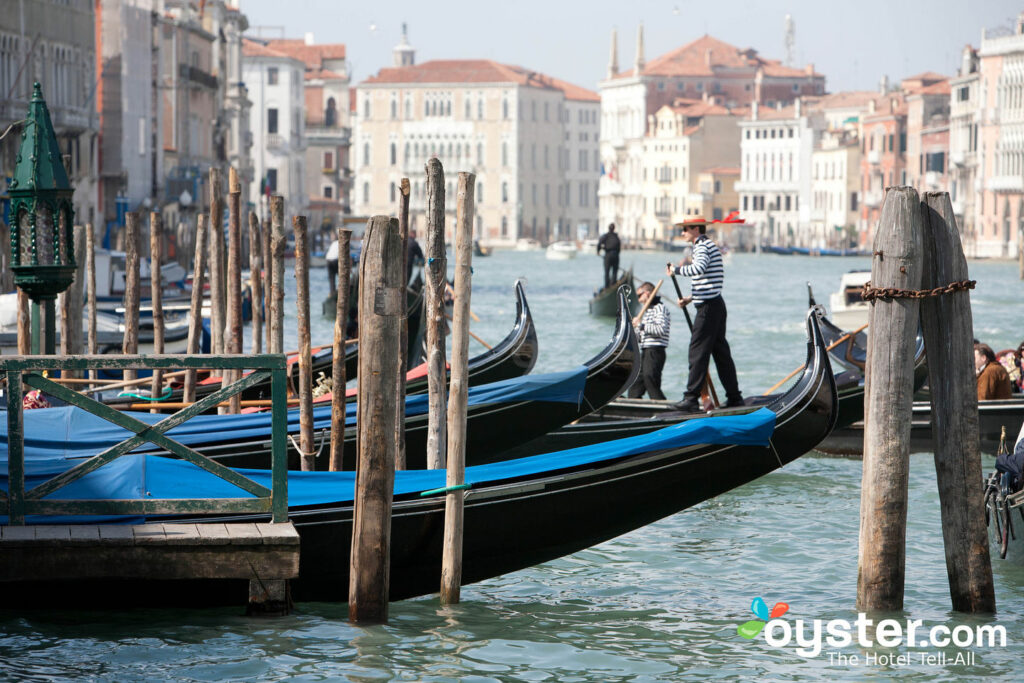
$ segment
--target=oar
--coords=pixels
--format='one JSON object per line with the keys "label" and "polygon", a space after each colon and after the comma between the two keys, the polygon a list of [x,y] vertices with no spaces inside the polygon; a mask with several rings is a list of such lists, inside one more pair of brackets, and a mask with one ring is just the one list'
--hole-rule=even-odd
{"label": "oar", "polygon": [[[865,324],[853,331],[844,334],[831,344],[826,347],[826,351],[830,351],[848,339],[856,335],[865,329],[869,325]],[[801,365],[767,390],[761,395],[767,396],[805,368],[805,363]]]}
{"label": "oar", "polygon": [[[716,409],[719,405],[716,391],[710,376],[710,371],[707,371],[705,380],[706,384],[705,395],[710,397]],[[693,323],[686,304],[682,304],[682,309],[692,337],[693,327]],[[671,276],[679,300],[684,299],[681,289],[675,274]]]}
{"label": "oar", "polygon": [[[489,350],[494,348],[482,339],[477,335],[471,331],[469,331],[469,335],[474,339],[484,346]],[[449,322],[453,322],[452,317],[446,314],[445,317]]]}

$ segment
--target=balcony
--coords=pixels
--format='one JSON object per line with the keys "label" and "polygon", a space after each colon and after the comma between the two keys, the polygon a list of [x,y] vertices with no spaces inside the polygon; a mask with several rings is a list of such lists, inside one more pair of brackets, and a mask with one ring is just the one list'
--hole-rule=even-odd
{"label": "balcony", "polygon": [[865,193],[863,198],[863,202],[867,207],[876,208],[881,205],[883,197],[883,190],[873,190]]}
{"label": "balcony", "polygon": [[664,219],[668,219],[671,215],[671,210],[666,206],[656,206],[654,212],[656,217]]}
{"label": "balcony", "polygon": [[656,173],[656,180],[658,183],[665,184],[671,183],[673,179],[670,169],[662,169],[661,171]]}
{"label": "balcony", "polygon": [[279,134],[275,133],[271,133],[266,135],[266,148],[271,149],[279,149],[283,147],[284,141],[283,137]]}
{"label": "balcony", "polygon": [[987,185],[987,190],[998,192],[1024,192],[1024,176],[1016,175],[1005,175],[1003,176],[996,176],[989,179]]}
{"label": "balcony", "polygon": [[211,90],[216,90],[218,86],[218,79],[211,74],[191,65],[183,64],[179,64],[179,77],[182,79]]}
{"label": "balcony", "polygon": [[881,155],[880,150],[870,150],[867,155],[868,162],[871,164],[879,164]]}

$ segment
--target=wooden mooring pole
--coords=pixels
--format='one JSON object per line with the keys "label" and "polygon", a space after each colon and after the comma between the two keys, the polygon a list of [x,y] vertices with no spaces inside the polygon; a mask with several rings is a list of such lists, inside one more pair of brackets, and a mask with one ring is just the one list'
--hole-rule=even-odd
{"label": "wooden mooring pole", "polygon": [[292,221],[295,241],[295,267],[297,310],[298,344],[299,348],[298,363],[298,388],[300,423],[300,437],[299,441],[301,469],[305,471],[315,471],[315,458],[312,409],[312,370],[310,328],[309,277],[309,248],[306,216],[294,216]]}
{"label": "wooden mooring pole", "polygon": [[284,353],[283,338],[284,271],[284,253],[286,242],[286,238],[284,234],[284,198],[277,195],[271,197],[271,222],[272,232],[271,245],[273,268],[272,266],[271,325],[271,335],[269,341],[269,353]]}
{"label": "wooden mooring pole", "polygon": [[[123,353],[127,355],[133,355],[138,353],[140,303],[140,263],[139,258],[140,236],[140,215],[136,212],[127,212],[126,217],[125,249],[126,253],[126,273],[124,301],[124,328]],[[133,369],[126,369],[123,374],[124,381],[137,379],[137,371]]]}
{"label": "wooden mooring pole", "polygon": [[224,354],[225,350],[224,340],[225,324],[225,288],[223,215],[224,203],[222,192],[222,174],[220,168],[211,167],[209,171],[210,208],[209,221],[209,248],[211,347],[212,354]]}
{"label": "wooden mooring pole", "polygon": [[426,460],[428,469],[439,469],[444,467],[443,455],[446,451],[446,380],[447,376],[445,342],[446,328],[444,295],[447,282],[447,264],[445,248],[445,196],[444,173],[441,162],[435,157],[428,160],[426,168],[427,216],[427,260],[424,268],[425,282],[424,287],[428,374],[428,423]]}
{"label": "wooden mooring pole", "polygon": [[407,293],[403,300],[403,309],[399,342],[399,360],[402,370],[399,375],[397,394],[403,404],[396,436],[397,441],[396,470],[406,470],[405,433],[405,420],[404,399],[407,390],[406,375],[408,368],[408,258],[410,183],[408,178],[402,178],[400,183],[399,206],[399,230],[402,243],[402,272],[403,292]]}
{"label": "wooden mooring pole", "polygon": [[[857,610],[864,611],[902,611],[905,579],[905,550],[910,440],[912,417],[915,339],[919,322],[919,300],[912,297],[874,300],[869,311],[869,337],[865,375],[863,470],[860,516]],[[873,248],[871,283],[874,288],[920,289],[922,278],[922,216],[918,193],[911,187],[887,188]]]}
{"label": "wooden mooring pole", "polygon": [[398,221],[384,216],[374,216],[369,221],[364,238],[360,269],[359,304],[360,348],[374,351],[359,354],[359,389],[357,409],[358,449],[351,553],[350,557],[349,620],[355,623],[384,623],[388,614],[390,535],[396,440],[396,427],[404,402],[395,395],[398,373],[403,371],[399,365],[398,347],[403,298],[401,266],[402,260]]}
{"label": "wooden mooring pole", "polygon": [[[188,355],[197,355],[200,351],[202,332],[202,308],[204,296],[204,272],[206,264],[206,260],[208,237],[208,215],[201,212],[197,217],[197,228],[195,242],[194,260],[187,351]],[[183,400],[188,403],[195,402],[196,376],[196,369],[188,369],[185,376],[183,394]]]}
{"label": "wooden mooring pole", "polygon": [[446,502],[440,596],[442,604],[457,604],[460,600],[462,561],[464,501],[465,456],[468,389],[468,360],[473,238],[475,173],[459,172],[458,179],[456,214],[454,297],[450,391],[447,415]]}
{"label": "wooden mooring pole", "polygon": [[[83,353],[83,327],[82,323],[83,299],[86,261],[85,228],[76,224],[73,231],[74,253],[76,267],[73,282],[61,296],[62,333],[61,338],[61,354],[66,355],[79,355]],[[75,377],[80,376],[77,371],[62,372],[62,376]]]}
{"label": "wooden mooring pole", "polygon": [[[973,325],[969,291],[964,289],[921,300],[921,318],[928,358],[932,435],[948,578],[953,609],[960,612],[994,613],[996,606],[983,499],[979,494],[979,484],[983,479],[979,443],[979,422],[973,348]],[[944,192],[926,193],[922,205],[924,230],[923,249],[925,264],[923,289],[931,289],[968,281],[968,270],[949,194]]]}
{"label": "wooden mooring pole", "polygon": [[[241,297],[241,264],[242,254],[241,231],[241,187],[237,171],[234,167],[229,167],[228,200],[228,228],[226,292],[226,319],[225,352],[232,354],[241,354],[243,346],[242,304]],[[229,401],[229,412],[236,415],[240,412],[240,394],[234,394]],[[225,384],[233,382],[240,378],[242,371],[235,369],[225,370]]]}
{"label": "wooden mooring pole", "polygon": [[265,330],[266,348],[270,351],[272,344],[271,340],[272,330],[272,318],[271,311],[273,306],[271,301],[273,277],[272,278],[273,264],[271,241],[271,226],[268,218],[262,221],[260,253],[264,270],[263,287],[263,314]]}
{"label": "wooden mooring pole", "polygon": [[261,270],[263,263],[261,250],[262,238],[260,232],[260,223],[255,212],[249,212],[249,241],[250,287],[252,314],[252,353],[257,354],[262,353],[263,319],[263,283]]}
{"label": "wooden mooring pole", "polygon": [[[163,248],[163,223],[161,214],[155,211],[150,214],[150,274],[151,296],[153,323],[153,354],[164,354],[164,317],[162,305],[162,270]],[[151,398],[156,399],[162,394],[162,372],[158,369],[152,369]],[[159,412],[158,408],[153,408],[151,412]]]}
{"label": "wooden mooring pole", "polygon": [[27,293],[19,287],[17,293],[18,319],[18,355],[31,355],[31,324],[30,301]]}
{"label": "wooden mooring pole", "polygon": [[341,471],[343,467],[346,405],[346,394],[345,387],[347,383],[345,356],[346,348],[345,344],[349,303],[351,268],[350,246],[351,242],[351,231],[343,228],[337,229],[338,248],[338,278],[332,362],[332,400],[331,447],[329,466],[330,471]]}
{"label": "wooden mooring pole", "polygon": [[[98,354],[97,323],[96,274],[95,257],[95,236],[94,227],[90,222],[86,227],[85,235],[86,247],[86,280],[88,288],[88,328],[87,351],[90,356]],[[98,371],[93,369],[88,371],[90,379],[97,379]]]}

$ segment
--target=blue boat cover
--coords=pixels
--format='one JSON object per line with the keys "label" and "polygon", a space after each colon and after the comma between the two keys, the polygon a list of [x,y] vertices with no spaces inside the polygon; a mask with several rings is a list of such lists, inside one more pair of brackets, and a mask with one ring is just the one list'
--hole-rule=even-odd
{"label": "blue boat cover", "polygon": [[[133,433],[77,407],[68,406],[59,408],[24,410],[25,461],[90,457],[130,437]],[[587,374],[585,365],[569,371],[524,376],[469,388],[468,406],[531,401],[554,402],[579,404],[582,400]],[[269,437],[271,433],[271,412],[262,412],[240,415],[199,415],[167,432],[167,436],[185,445],[194,446],[209,442]],[[428,394],[406,397],[406,416],[422,415],[428,411]],[[330,403],[313,408],[314,429],[328,429],[331,421]],[[0,411],[0,457],[6,460],[7,438],[7,411]],[[129,412],[132,417],[151,425],[168,417],[147,412]],[[288,412],[288,432],[297,434],[299,427],[299,410],[291,408]],[[346,407],[346,424],[348,428],[355,427],[356,401],[348,401]],[[146,445],[135,451],[155,450],[156,446]]]}
{"label": "blue boat cover", "polygon": [[[474,486],[588,466],[612,459],[700,444],[767,446],[774,431],[776,415],[765,407],[751,413],[688,420],[651,433],[563,451],[466,468],[465,481]],[[144,454],[134,454],[121,457],[50,495],[47,499],[157,499],[250,497],[245,492],[188,462]],[[289,503],[292,507],[352,502],[355,472],[341,472],[288,472]],[[396,471],[394,489],[395,496],[433,490],[446,486],[446,472],[442,470]],[[72,466],[71,462],[61,459],[26,462],[26,488],[31,489]],[[88,523],[114,519],[126,522],[140,522],[140,517],[34,517],[29,523]],[[266,470],[238,469],[239,473],[269,488],[272,474]],[[6,466],[0,486],[7,491]],[[0,517],[0,523],[6,523],[6,517]]]}

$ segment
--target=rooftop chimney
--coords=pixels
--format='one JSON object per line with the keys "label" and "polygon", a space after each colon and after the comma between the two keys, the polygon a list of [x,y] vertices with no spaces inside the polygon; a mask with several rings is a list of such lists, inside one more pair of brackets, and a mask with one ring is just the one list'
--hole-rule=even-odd
{"label": "rooftop chimney", "polygon": [[315,44],[314,32],[306,32],[304,36],[304,44],[310,46]]}
{"label": "rooftop chimney", "polygon": [[607,78],[613,78],[618,71],[617,46],[617,31],[614,27],[611,34],[611,42],[610,55],[607,74]]}
{"label": "rooftop chimney", "polygon": [[638,26],[637,35],[636,55],[634,65],[634,75],[639,76],[642,72],[645,64],[644,55],[643,32],[643,27],[642,23]]}

